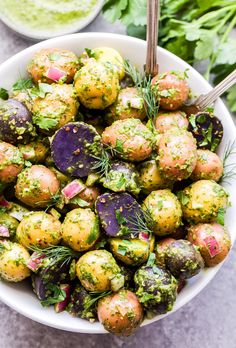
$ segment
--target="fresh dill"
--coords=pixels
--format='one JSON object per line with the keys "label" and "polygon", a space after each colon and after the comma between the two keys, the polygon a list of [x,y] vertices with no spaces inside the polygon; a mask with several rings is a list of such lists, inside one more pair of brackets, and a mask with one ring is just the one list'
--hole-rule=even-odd
{"label": "fresh dill", "polygon": [[90,309],[91,307],[95,305],[98,300],[102,298],[111,294],[112,294],[112,291],[99,292],[95,291],[94,292],[90,292],[89,294],[91,298],[90,300],[86,302],[85,307],[86,310]]}
{"label": "fresh dill", "polygon": [[236,139],[233,141],[229,141],[226,146],[224,151],[224,155],[222,160],[223,164],[223,174],[220,181],[226,183],[231,184],[231,180],[236,180],[236,168],[235,159],[233,162],[232,159],[235,155],[236,157]]}
{"label": "fresh dill", "polygon": [[141,233],[146,233],[150,235],[152,235],[153,231],[154,221],[148,208],[146,206],[144,210],[143,208],[140,213],[136,213],[134,216],[126,217],[126,224],[128,221],[129,225],[129,233],[131,233],[135,236],[138,236],[140,232]]}

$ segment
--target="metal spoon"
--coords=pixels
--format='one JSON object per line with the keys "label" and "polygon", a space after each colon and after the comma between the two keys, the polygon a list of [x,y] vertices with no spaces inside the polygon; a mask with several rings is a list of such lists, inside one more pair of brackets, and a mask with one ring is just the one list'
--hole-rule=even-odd
{"label": "metal spoon", "polygon": [[236,83],[236,69],[231,73],[223,80],[209,92],[206,94],[200,95],[195,101],[188,103],[185,104],[182,108],[183,111],[188,115],[197,113],[203,111],[208,107],[212,105],[217,99],[219,97],[232,86]]}
{"label": "metal spoon", "polygon": [[147,50],[146,63],[144,67],[145,73],[150,76],[155,77],[158,73],[157,54],[158,32],[158,27],[160,8],[160,4],[159,0],[147,0],[147,38],[146,36],[147,44]]}

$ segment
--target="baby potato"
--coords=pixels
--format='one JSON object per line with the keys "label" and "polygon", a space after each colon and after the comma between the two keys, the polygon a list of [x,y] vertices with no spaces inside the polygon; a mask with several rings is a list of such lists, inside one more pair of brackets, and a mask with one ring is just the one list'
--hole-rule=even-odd
{"label": "baby potato", "polygon": [[89,209],[78,208],[68,212],[62,225],[62,238],[64,243],[69,246],[76,251],[86,251],[94,245],[98,239],[100,234],[99,229],[99,222],[97,217],[92,210],[88,208]]}
{"label": "baby potato", "polygon": [[23,144],[19,144],[18,146],[21,153],[24,159],[29,161],[32,163],[39,163],[44,162],[46,158],[49,151],[49,146],[47,146],[46,142],[40,139],[33,141],[25,145]]}
{"label": "baby potato", "polygon": [[109,107],[106,113],[106,121],[111,125],[114,121],[119,120],[130,118],[136,118],[142,120],[144,120],[146,116],[146,113],[144,105],[144,101],[137,88],[131,87],[129,88],[121,89],[118,95],[118,97],[115,103]]}
{"label": "baby potato", "polygon": [[179,195],[182,207],[183,215],[184,219],[190,223],[195,223],[193,224],[202,223],[213,222],[217,216],[218,212],[220,208],[226,208],[228,204],[228,195],[225,189],[214,181],[206,180],[199,180],[184,189]]}
{"label": "baby potato", "polygon": [[213,152],[209,150],[204,150],[198,149],[197,152],[197,162],[195,167],[190,177],[193,181],[195,181],[203,179],[210,180],[219,181],[222,176],[223,172],[223,165],[222,161],[218,155]]}
{"label": "baby potato", "polygon": [[17,177],[18,174],[22,171],[24,162],[23,158],[18,148],[8,143],[1,141],[0,142],[0,183],[7,184],[15,181]]}
{"label": "baby potato", "polygon": [[189,123],[185,113],[181,111],[164,112],[162,111],[157,114],[157,116],[155,122],[155,126],[157,130],[159,133],[163,133],[172,128],[175,127],[182,128],[180,129],[186,130],[188,129],[188,125]]}
{"label": "baby potato", "polygon": [[30,94],[30,89],[25,89],[27,90],[18,90],[13,92],[12,99],[14,99],[20,102],[25,105],[30,112],[32,112],[33,103],[35,98]]}
{"label": "baby potato", "polygon": [[27,261],[30,259],[30,255],[26,249],[22,245],[8,241],[4,241],[0,243],[0,276],[5,280],[11,282],[17,282],[21,281],[30,276],[30,271],[27,267]]}
{"label": "baby potato", "polygon": [[[82,207],[83,205],[85,206],[88,208],[93,208],[96,200],[97,198],[101,193],[100,189],[96,186],[92,186],[94,187],[87,187],[81,192],[72,199],[70,201],[70,207],[75,208]],[[82,206],[81,203],[83,204]]]}
{"label": "baby potato", "polygon": [[143,203],[143,209],[149,212],[154,222],[153,231],[156,235],[160,236],[164,236],[172,233],[181,225],[182,213],[181,206],[179,201],[177,197],[168,189],[160,190],[151,192],[146,198]]}
{"label": "baby potato", "polygon": [[17,241],[25,247],[29,248],[32,246],[36,246],[40,248],[44,248],[53,245],[58,245],[61,239],[61,225],[60,221],[51,215],[46,213],[42,211],[38,211],[36,212],[32,212],[25,216],[23,218],[17,228],[16,237]]}
{"label": "baby potato", "polygon": [[196,141],[190,132],[188,132],[179,128],[173,128],[163,133],[157,145],[158,151],[158,155],[157,160],[161,171],[163,175],[169,179],[173,180],[178,181],[188,178],[190,176],[196,165],[197,159],[197,152]]}
{"label": "baby potato", "polygon": [[148,194],[155,190],[162,189],[170,187],[170,189],[173,185],[173,181],[170,180],[165,178],[162,174],[160,170],[156,161],[154,160],[150,160],[144,162],[139,165],[138,169],[139,175],[138,180],[143,192]]}
{"label": "baby potato", "polygon": [[0,226],[2,226],[8,229],[10,236],[11,239],[14,239],[16,233],[16,229],[17,229],[19,223],[18,220],[13,217],[7,213],[3,212],[1,212],[0,215]]}
{"label": "baby potato", "polygon": [[[85,253],[78,261],[76,265],[76,273],[82,285],[89,291],[97,291],[101,292],[106,291],[113,289],[115,291],[119,290],[124,284],[124,277],[121,275],[119,266],[117,264],[111,253],[105,250],[94,250]],[[114,285],[117,285],[116,290],[114,289]]]}
{"label": "baby potato", "polygon": [[117,259],[125,263],[125,264],[134,266],[139,265],[147,261],[150,254],[154,249],[154,246],[155,238],[151,236],[150,240],[146,240],[137,238],[129,240],[126,240],[118,238],[111,238],[109,241],[110,247],[113,254]]}
{"label": "baby potato", "polygon": [[76,74],[75,79],[75,88],[79,98],[79,102],[89,109],[104,109],[114,103],[117,97],[119,90],[119,82],[118,75],[113,73],[114,72],[110,66],[102,64],[91,58],[86,65],[81,68]]}
{"label": "baby potato", "polygon": [[160,99],[160,106],[165,110],[176,110],[180,108],[187,99],[189,94],[189,87],[187,83],[185,74],[179,71],[171,71],[155,76],[152,81],[154,88],[157,87],[157,94]]}
{"label": "baby potato", "polygon": [[18,199],[22,202],[32,207],[46,207],[58,192],[60,187],[60,183],[55,174],[51,170],[46,167],[42,165],[32,165],[31,167],[24,170],[18,175],[18,177],[15,189],[15,194]]}
{"label": "baby potato", "polygon": [[114,150],[117,157],[133,162],[138,161],[142,161],[149,157],[152,152],[152,148],[154,140],[154,137],[151,131],[138,119],[131,118],[129,119],[115,121],[111,126],[108,126],[102,134],[102,142],[106,145],[111,146]]}
{"label": "baby potato", "polygon": [[94,48],[92,51],[93,55],[98,62],[111,65],[114,71],[118,73],[119,79],[121,80],[124,78],[125,74],[124,61],[122,57],[118,51],[110,47],[97,47],[99,48]]}
{"label": "baby potato", "polygon": [[188,230],[188,240],[192,243],[198,247],[201,254],[207,267],[211,267],[216,265],[223,261],[229,252],[231,245],[230,235],[225,227],[217,223],[213,223],[211,224],[199,224],[191,226]]}
{"label": "baby potato", "polygon": [[175,239],[171,238],[165,238],[157,242],[155,253],[156,255],[156,264],[161,267],[165,268],[165,253],[168,247],[171,243],[175,242]]}
{"label": "baby potato", "polygon": [[117,293],[106,296],[98,301],[98,318],[106,330],[116,335],[123,336],[128,336],[132,334],[137,328],[141,324],[143,317],[143,310],[141,305],[136,295],[132,292],[128,290],[121,290]]}
{"label": "baby potato", "polygon": [[32,108],[33,122],[41,131],[51,135],[57,130],[69,122],[74,121],[79,105],[76,96],[75,90],[72,85],[62,84],[51,84],[49,91],[43,98],[39,97],[35,100]]}
{"label": "baby potato", "polygon": [[40,82],[48,83],[59,82],[64,82],[68,83],[72,82],[78,67],[78,59],[76,55],[72,52],[67,50],[55,48],[45,48],[36,52],[34,56],[27,69],[32,78],[35,83]]}

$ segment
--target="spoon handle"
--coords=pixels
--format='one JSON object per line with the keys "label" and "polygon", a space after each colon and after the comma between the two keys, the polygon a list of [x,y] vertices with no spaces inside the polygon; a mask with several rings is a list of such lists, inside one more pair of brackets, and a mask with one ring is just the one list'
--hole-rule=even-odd
{"label": "spoon handle", "polygon": [[144,68],[147,75],[151,75],[152,77],[158,74],[157,53],[158,31],[159,14],[160,10],[159,0],[147,0],[147,49],[146,64]]}
{"label": "spoon handle", "polygon": [[195,104],[198,108],[199,110],[203,110],[209,106],[220,96],[232,86],[236,83],[236,69],[231,73],[207,94],[199,96],[195,102]]}

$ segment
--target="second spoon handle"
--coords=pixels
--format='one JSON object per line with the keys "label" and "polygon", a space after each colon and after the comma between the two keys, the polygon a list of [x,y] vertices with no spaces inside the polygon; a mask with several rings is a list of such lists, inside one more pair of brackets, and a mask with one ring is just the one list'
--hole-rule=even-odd
{"label": "second spoon handle", "polygon": [[153,76],[157,75],[158,71],[157,56],[157,51],[156,53],[157,48],[158,34],[159,10],[159,0],[147,0],[147,53],[145,69],[146,74],[149,75]]}
{"label": "second spoon handle", "polygon": [[203,110],[205,109],[213,103],[219,97],[232,86],[236,83],[236,69],[230,74],[215,87],[208,93],[204,95],[199,96],[199,98],[195,101],[195,105],[197,106],[199,110]]}

